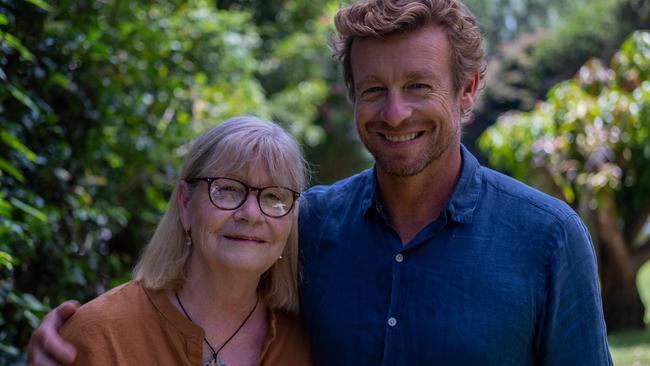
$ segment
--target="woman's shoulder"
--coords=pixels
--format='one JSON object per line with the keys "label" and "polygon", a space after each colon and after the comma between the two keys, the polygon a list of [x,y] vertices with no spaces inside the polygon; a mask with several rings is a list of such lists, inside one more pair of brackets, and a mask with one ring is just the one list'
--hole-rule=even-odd
{"label": "woman's shoulder", "polygon": [[143,309],[143,305],[147,302],[147,297],[145,292],[139,281],[130,281],[112,289],[83,305],[76,311],[72,317],[65,322],[61,330],[62,335],[71,334],[76,329],[87,328],[90,326],[110,326],[114,320],[118,319],[123,320],[130,317],[137,318]]}
{"label": "woman's shoulder", "polygon": [[111,290],[82,306],[61,328],[61,336],[74,345],[77,350],[75,365],[139,365],[162,364],[176,365],[197,364],[201,359],[202,335],[201,329],[187,320],[179,313],[175,315],[178,324],[174,324],[165,316],[174,311],[173,306],[167,299],[164,291],[146,288],[138,281],[132,281]]}

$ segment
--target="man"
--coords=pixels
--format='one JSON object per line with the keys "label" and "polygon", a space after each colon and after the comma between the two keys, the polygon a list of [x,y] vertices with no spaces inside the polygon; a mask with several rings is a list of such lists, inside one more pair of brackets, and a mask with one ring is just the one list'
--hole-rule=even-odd
{"label": "man", "polygon": [[[315,364],[386,365],[610,365],[594,252],[587,231],[577,215],[566,204],[480,165],[461,144],[461,120],[471,111],[486,67],[481,35],[473,16],[459,0],[390,1],[371,0],[340,10],[335,20],[338,35],[333,48],[343,65],[344,77],[354,104],[358,135],[377,161],[375,167],[330,186],[316,186],[305,193],[300,215],[303,268],[302,302]],[[31,359],[50,353],[67,353],[56,333],[57,326],[75,309],[70,302],[48,316],[32,339]]]}

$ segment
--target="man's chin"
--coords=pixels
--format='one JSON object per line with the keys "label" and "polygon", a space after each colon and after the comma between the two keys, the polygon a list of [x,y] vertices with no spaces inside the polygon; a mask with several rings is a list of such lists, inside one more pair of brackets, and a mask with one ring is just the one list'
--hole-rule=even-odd
{"label": "man's chin", "polygon": [[382,170],[386,174],[398,178],[406,178],[418,175],[420,173],[428,166],[429,166],[434,159],[421,159],[423,160],[413,162],[395,161],[388,161],[376,160],[378,168]]}

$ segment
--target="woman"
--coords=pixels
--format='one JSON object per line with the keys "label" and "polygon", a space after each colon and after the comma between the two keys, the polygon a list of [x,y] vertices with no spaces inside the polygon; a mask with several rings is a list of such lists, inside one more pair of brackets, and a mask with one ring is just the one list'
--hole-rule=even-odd
{"label": "woman", "polygon": [[194,142],[183,164],[180,179],[171,197],[168,208],[135,269],[135,279],[106,293],[81,307],[62,329],[62,335],[78,348],[76,364],[163,365],[311,365],[306,336],[298,318],[297,269],[297,200],[305,185],[305,165],[299,147],[287,133],[275,124],[252,117],[240,117],[228,120],[213,128]]}

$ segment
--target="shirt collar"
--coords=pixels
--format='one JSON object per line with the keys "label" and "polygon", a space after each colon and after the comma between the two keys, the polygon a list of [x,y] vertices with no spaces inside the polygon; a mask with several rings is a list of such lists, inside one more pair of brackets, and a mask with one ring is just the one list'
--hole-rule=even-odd
{"label": "shirt collar", "polygon": [[363,187],[364,187],[361,193],[361,211],[362,215],[367,214],[371,209],[375,207],[375,200],[379,206],[378,196],[379,198],[377,187],[376,168],[374,165],[372,168],[367,170],[363,172],[365,183],[364,181]]}
{"label": "shirt collar", "polygon": [[473,219],[473,215],[480,195],[482,177],[479,163],[475,157],[461,143],[461,151],[463,163],[460,178],[448,203],[446,209],[452,220],[462,223],[471,223]]}
{"label": "shirt collar", "polygon": [[[473,219],[473,214],[480,195],[481,179],[480,166],[476,158],[461,144],[462,165],[460,178],[448,203],[445,210],[451,219],[457,222],[464,223],[471,223]],[[381,203],[379,199],[376,174],[376,166],[364,172],[366,181],[361,196],[361,211],[364,215],[374,208],[381,214]]]}

